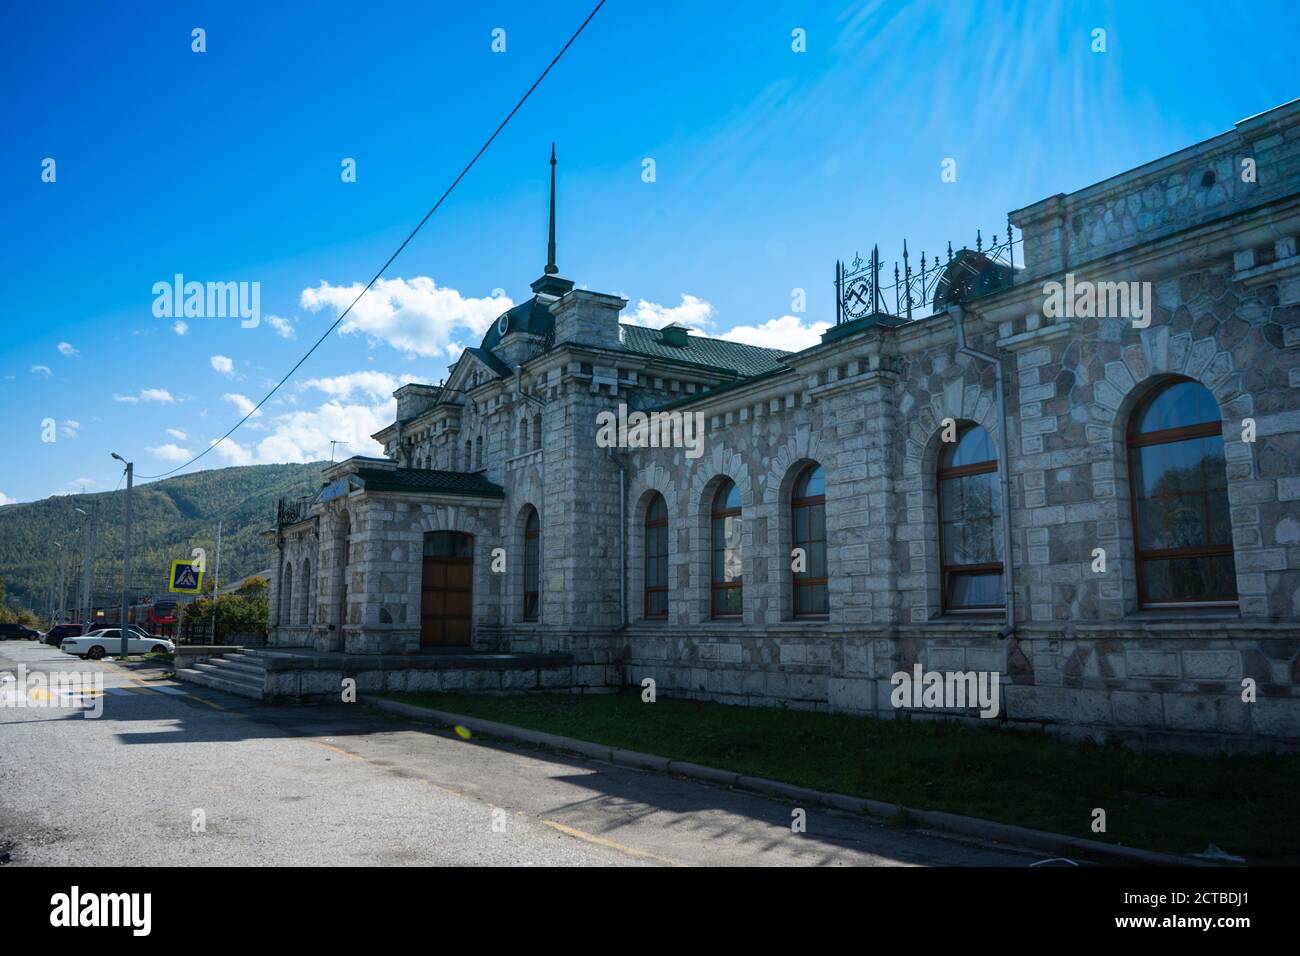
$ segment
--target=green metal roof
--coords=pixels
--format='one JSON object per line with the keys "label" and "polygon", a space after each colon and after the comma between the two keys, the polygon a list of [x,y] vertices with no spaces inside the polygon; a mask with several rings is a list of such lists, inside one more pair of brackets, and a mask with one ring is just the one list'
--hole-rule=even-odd
{"label": "green metal roof", "polygon": [[778,375],[791,373],[791,369],[784,367],[778,367],[762,374],[734,380],[694,394],[689,394],[650,409],[657,411],[665,411],[687,406],[754,383],[759,382]]}
{"label": "green metal roof", "polygon": [[360,468],[348,477],[353,487],[379,493],[390,492],[445,494],[476,497],[504,498],[503,488],[487,480],[482,474],[411,468],[383,469]]}
{"label": "green metal roof", "polygon": [[505,362],[493,353],[483,348],[471,347],[464,350],[480,360],[500,376],[509,376],[512,372]]}
{"label": "green metal roof", "polygon": [[692,364],[735,373],[747,377],[765,374],[785,367],[783,360],[788,352],[690,334],[685,339],[685,345],[679,346],[666,343],[660,330],[624,324],[621,326],[623,346],[630,351],[647,356]]}

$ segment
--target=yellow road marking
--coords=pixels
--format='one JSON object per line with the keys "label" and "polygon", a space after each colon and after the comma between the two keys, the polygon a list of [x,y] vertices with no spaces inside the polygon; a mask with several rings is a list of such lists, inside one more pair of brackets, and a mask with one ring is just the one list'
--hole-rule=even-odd
{"label": "yellow road marking", "polygon": [[[446,787],[424,778],[416,778],[418,782],[452,795],[469,798],[492,806],[496,806],[472,794]],[[360,754],[354,753],[319,740],[307,739],[306,742],[314,744],[336,752],[360,762],[371,764],[370,759]]]}
{"label": "yellow road marking", "polygon": [[[27,693],[28,699],[45,702],[53,701],[57,699],[57,695],[48,690],[41,688],[32,688]],[[103,692],[92,690],[94,689],[79,689],[73,690],[69,689],[69,693],[73,696],[85,698],[91,698],[104,696]]]}
{"label": "yellow road marking", "polygon": [[[569,826],[554,820],[542,819],[543,824],[569,836],[637,858],[644,859],[674,867],[685,867],[689,865]],[[425,778],[417,778],[419,782],[444,792],[496,807],[497,805],[474,794],[446,787],[435,783]],[[318,740],[307,739],[308,742],[337,753],[356,761],[369,764],[370,758]],[[522,811],[516,811],[516,815],[527,815]]]}
{"label": "yellow road marking", "polygon": [[541,820],[545,825],[572,837],[638,858],[650,860],[674,867],[685,867],[689,865],[653,853],[635,848],[561,823],[553,820]]}
{"label": "yellow road marking", "polygon": [[139,680],[128,670],[113,662],[101,660],[101,665],[105,666],[124,676],[130,681],[135,684],[144,687],[143,683]]}
{"label": "yellow road marking", "polygon": [[[132,672],[121,667],[114,662],[100,661],[103,665],[123,675],[136,686],[136,690],[151,696],[165,696],[147,686],[142,679],[137,678]],[[226,711],[223,706],[192,693],[187,693],[188,699],[195,700],[217,710]],[[154,678],[157,680],[162,678]]]}
{"label": "yellow road marking", "polygon": [[308,742],[332,751],[357,761],[362,762],[368,762],[367,758],[348,751],[342,748],[316,740],[308,740]]}

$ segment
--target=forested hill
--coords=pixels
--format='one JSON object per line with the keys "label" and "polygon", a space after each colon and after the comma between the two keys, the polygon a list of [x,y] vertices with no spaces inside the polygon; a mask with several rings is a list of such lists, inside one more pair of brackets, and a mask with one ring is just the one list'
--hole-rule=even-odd
{"label": "forested hill", "polygon": [[[271,566],[271,547],[260,534],[273,525],[276,499],[313,494],[322,484],[323,463],[241,466],[194,473],[134,487],[132,505],[132,583],[136,598],[164,596],[170,561],[190,557],[193,547],[207,548],[210,571],[214,568],[217,522],[222,521],[221,577],[224,584]],[[97,602],[120,599],[122,545],[125,489],[109,493],[67,495],[0,507],[0,575],[11,602],[44,609],[52,585],[57,587],[59,541],[67,557],[67,590],[70,605],[80,590],[84,536],[82,516],[74,509],[97,512],[97,526],[93,586]]]}

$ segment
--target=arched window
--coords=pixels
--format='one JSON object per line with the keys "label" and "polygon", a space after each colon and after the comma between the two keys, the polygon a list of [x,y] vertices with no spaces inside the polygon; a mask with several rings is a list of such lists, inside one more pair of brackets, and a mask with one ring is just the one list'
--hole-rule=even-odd
{"label": "arched window", "polygon": [[472,470],[472,449],[473,447],[472,440],[466,439],[464,447],[464,462],[463,469],[467,472]]}
{"label": "arched window", "polygon": [[711,511],[711,615],[716,618],[739,617],[742,612],[743,568],[741,499],[735,483],[729,479],[725,479],[713,497]]}
{"label": "arched window", "polygon": [[949,611],[966,611],[1002,608],[1005,604],[1001,523],[1001,497],[998,490],[998,465],[993,443],[985,428],[969,424],[959,432],[957,440],[946,444],[940,457],[938,480],[940,526],[940,547],[943,608]]}
{"label": "arched window", "polygon": [[291,562],[286,561],[283,567],[280,593],[281,611],[279,618],[282,625],[288,626],[293,623],[291,614],[292,608],[293,574]]}
{"label": "arched window", "polygon": [[533,422],[533,450],[539,450],[542,446],[542,417],[540,412],[534,415]]}
{"label": "arched window", "polygon": [[527,418],[521,418],[518,424],[517,454],[523,454],[529,450],[529,427]]}
{"label": "arched window", "polygon": [[309,616],[309,609],[312,584],[310,561],[305,559],[302,568],[302,582],[301,605],[299,611],[299,625],[306,626],[310,623]]}
{"label": "arched window", "polygon": [[793,609],[794,617],[823,617],[828,615],[824,472],[820,465],[811,462],[799,474],[794,484],[791,497],[792,547],[804,551],[804,560],[799,562],[792,561],[792,567],[803,566],[804,570],[792,571]]}
{"label": "arched window", "polygon": [[540,524],[537,511],[530,506],[526,517],[524,533],[523,588],[523,620],[528,621],[537,621],[539,616],[540,594]]}
{"label": "arched window", "polygon": [[668,514],[665,500],[661,494],[656,493],[650,503],[646,513],[644,538],[645,554],[644,615],[648,619],[662,619],[668,617]]}
{"label": "arched window", "polygon": [[1237,593],[1220,411],[1213,397],[1204,386],[1189,380],[1176,380],[1159,388],[1136,409],[1129,423],[1128,440],[1137,562],[1137,582],[1140,605],[1148,607],[1200,603],[1235,604]]}
{"label": "arched window", "polygon": [[475,469],[481,469],[483,466],[483,438],[482,434],[479,434],[476,440]]}

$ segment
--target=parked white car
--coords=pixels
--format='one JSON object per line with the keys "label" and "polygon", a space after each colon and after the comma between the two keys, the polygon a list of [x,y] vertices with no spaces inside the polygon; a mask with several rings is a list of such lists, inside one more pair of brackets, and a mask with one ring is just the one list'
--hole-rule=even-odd
{"label": "parked white car", "polygon": [[[121,633],[119,629],[100,629],[83,636],[66,638],[62,641],[60,648],[63,652],[83,658],[98,660],[106,656],[119,654],[121,649]],[[145,637],[128,630],[127,650],[129,654],[160,653],[174,653],[174,643],[166,639],[150,636]]]}

